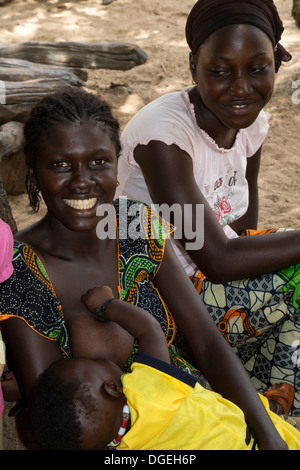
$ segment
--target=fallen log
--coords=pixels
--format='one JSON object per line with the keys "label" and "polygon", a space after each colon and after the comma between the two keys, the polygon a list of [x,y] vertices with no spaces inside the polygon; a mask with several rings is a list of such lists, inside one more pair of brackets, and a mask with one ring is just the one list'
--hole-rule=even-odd
{"label": "fallen log", "polygon": [[138,46],[126,43],[91,43],[69,42],[60,42],[56,43],[50,42],[25,42],[27,43],[9,45],[0,47],[0,57],[12,57],[27,60],[33,62],[53,65],[95,69],[99,68],[104,69],[127,70],[146,62],[147,56],[145,52]]}
{"label": "fallen log", "polygon": [[84,84],[82,83],[87,81],[88,77],[87,71],[77,68],[65,67],[61,67],[45,64],[39,64],[26,60],[0,57],[0,80],[7,81],[22,81],[43,78],[60,78],[74,85]]}
{"label": "fallen log", "polygon": [[2,99],[0,102],[0,125],[10,121],[24,122],[27,118],[33,106],[42,99],[45,95],[63,88],[73,87],[71,84],[60,79],[40,79],[17,82],[3,82],[4,88],[1,93]]}
{"label": "fallen log", "polygon": [[42,79],[37,79],[18,82],[9,81],[5,82],[5,96],[7,105],[12,104],[24,103],[26,102],[30,103],[39,101],[41,97],[48,93],[55,91],[62,88],[71,86],[73,85],[64,80],[59,78],[40,78]]}

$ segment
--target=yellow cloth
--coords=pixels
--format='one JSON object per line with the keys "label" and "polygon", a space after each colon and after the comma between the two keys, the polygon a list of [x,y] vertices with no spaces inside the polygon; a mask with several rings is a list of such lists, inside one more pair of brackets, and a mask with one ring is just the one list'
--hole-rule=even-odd
{"label": "yellow cloth", "polygon": [[[242,411],[235,405],[218,394],[202,388],[191,376],[150,356],[139,353],[131,368],[132,372],[124,375],[122,381],[131,414],[131,427],[122,439],[118,450],[242,450],[251,449],[254,442],[250,437],[246,445],[247,428]],[[287,443],[290,449],[300,449],[300,432],[274,414],[270,412],[278,430]],[[263,403],[268,406],[267,400],[262,396]]]}

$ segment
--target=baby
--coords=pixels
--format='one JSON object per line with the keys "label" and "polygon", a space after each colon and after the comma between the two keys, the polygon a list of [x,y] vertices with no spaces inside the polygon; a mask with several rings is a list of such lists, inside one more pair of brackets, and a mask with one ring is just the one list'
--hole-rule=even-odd
{"label": "baby", "polygon": [[[234,404],[216,393],[202,388],[193,376],[171,365],[165,338],[159,324],[150,314],[139,308],[114,298],[109,287],[100,287],[89,290],[82,298],[83,304],[98,317],[98,321],[111,321],[118,324],[139,341],[139,351],[135,357],[130,373],[125,373],[114,363],[106,359],[96,360],[85,358],[62,359],[56,362],[44,373],[38,385],[31,411],[32,428],[42,448],[55,450],[96,449],[102,450],[115,445],[120,450],[192,449],[235,450],[250,449],[258,447],[245,421],[243,412]],[[261,397],[269,415],[280,435],[290,449],[300,449],[300,432],[269,410],[267,398]]]}

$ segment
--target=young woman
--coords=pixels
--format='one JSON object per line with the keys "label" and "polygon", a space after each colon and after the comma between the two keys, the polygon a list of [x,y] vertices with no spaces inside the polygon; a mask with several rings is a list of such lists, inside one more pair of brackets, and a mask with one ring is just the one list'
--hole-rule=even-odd
{"label": "young woman", "polygon": [[[291,413],[300,417],[300,396],[297,348],[300,336],[299,293],[300,231],[267,230],[264,235],[244,236],[256,233],[258,214],[258,177],[262,145],[268,131],[268,116],[263,109],[272,96],[275,77],[282,61],[292,58],[280,43],[283,26],[273,1],[247,0],[198,0],[187,18],[186,35],[190,50],[190,65],[194,86],[161,97],[140,110],[126,127],[121,137],[122,147],[118,172],[120,183],[116,194],[138,199],[159,206],[180,207],[183,213],[188,206],[193,207],[193,215],[188,222],[192,230],[186,230],[183,216],[179,222],[174,219],[179,235],[174,234],[176,255],[195,285],[213,320],[240,357],[256,388],[261,391],[271,383],[284,382],[294,386],[296,394]],[[197,250],[189,233],[200,234],[203,230],[203,244]],[[198,207],[204,208],[204,221],[200,224],[196,216]],[[282,405],[287,398],[284,392],[275,391],[282,395]]]}
{"label": "young woman", "polygon": [[[118,124],[113,118],[107,105],[91,95],[77,89],[52,95],[44,100],[34,109],[25,126],[25,152],[28,168],[28,189],[32,205],[37,206],[39,190],[48,209],[43,219],[16,234],[13,260],[14,274],[0,286],[0,307],[3,335],[25,407],[30,406],[37,381],[46,368],[63,355],[86,357],[85,345],[89,352],[94,346],[95,356],[110,359],[123,368],[132,351],[133,337],[113,323],[98,324],[96,329],[93,319],[81,301],[81,295],[96,285],[105,285],[111,288],[114,296],[145,309],[158,319],[167,339],[172,360],[179,366],[187,367],[172,349],[176,323],[191,350],[197,365],[214,390],[233,402],[243,410],[250,429],[262,448],[282,448],[282,440],[267,419],[266,412],[242,365],[209,316],[200,298],[174,255],[167,235],[172,229],[158,220],[145,204],[127,200],[125,210],[121,201],[113,201],[117,180],[117,156],[119,151]],[[112,222],[116,230],[107,237],[98,228],[106,216],[108,225]],[[130,230],[139,225],[143,230],[140,237],[131,236]],[[76,341],[72,331],[78,331],[78,323],[82,331],[82,339]],[[106,206],[107,216],[97,215]]]}

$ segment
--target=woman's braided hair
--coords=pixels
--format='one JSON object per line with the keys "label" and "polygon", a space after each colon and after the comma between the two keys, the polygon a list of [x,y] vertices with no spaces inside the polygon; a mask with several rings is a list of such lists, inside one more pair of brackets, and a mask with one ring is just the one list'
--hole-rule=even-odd
{"label": "woman's braided hair", "polygon": [[[99,123],[102,127],[110,136],[115,146],[118,157],[121,149],[119,135],[119,122],[113,117],[110,106],[104,101],[93,94],[77,88],[68,88],[46,96],[33,108],[30,115],[24,125],[24,137],[25,141],[24,148],[25,160],[28,170],[35,167],[41,136],[45,134],[51,127],[59,125],[94,123]],[[36,213],[39,209],[40,201],[39,188],[32,184],[27,173],[26,180],[26,190],[29,197],[30,206]]]}

